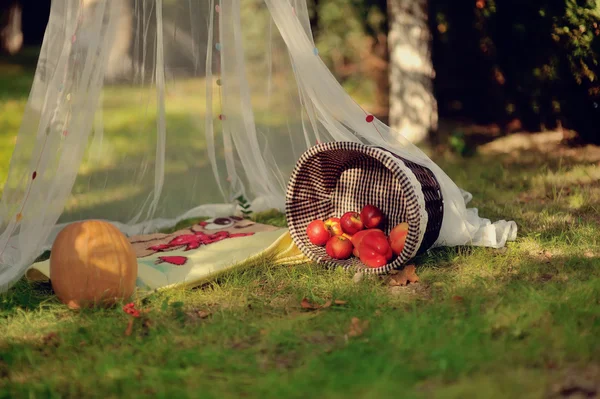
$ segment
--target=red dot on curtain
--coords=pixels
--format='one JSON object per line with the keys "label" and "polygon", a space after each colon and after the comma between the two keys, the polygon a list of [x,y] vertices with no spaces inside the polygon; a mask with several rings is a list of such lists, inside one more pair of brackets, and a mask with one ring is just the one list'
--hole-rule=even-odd
{"label": "red dot on curtain", "polygon": [[366,117],[366,121],[369,123],[373,122],[374,118],[374,116],[373,115],[369,115]]}
{"label": "red dot on curtain", "polygon": [[36,176],[37,178],[37,173],[35,170],[32,174],[32,180],[35,180]]}
{"label": "red dot on curtain", "polygon": [[225,115],[221,114],[220,113],[219,118],[220,120],[224,120],[225,119]]}
{"label": "red dot on curtain", "polygon": [[73,35],[71,39],[72,41],[73,44],[76,40],[76,35]]}

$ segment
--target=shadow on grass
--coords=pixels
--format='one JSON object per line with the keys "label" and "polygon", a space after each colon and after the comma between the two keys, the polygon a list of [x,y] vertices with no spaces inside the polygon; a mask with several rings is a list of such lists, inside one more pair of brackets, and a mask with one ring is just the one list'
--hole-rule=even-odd
{"label": "shadow on grass", "polygon": [[50,282],[31,282],[21,278],[7,293],[0,295],[0,319],[7,319],[21,311],[32,311],[41,309],[43,304],[48,303],[52,303],[57,304],[58,302],[54,295]]}

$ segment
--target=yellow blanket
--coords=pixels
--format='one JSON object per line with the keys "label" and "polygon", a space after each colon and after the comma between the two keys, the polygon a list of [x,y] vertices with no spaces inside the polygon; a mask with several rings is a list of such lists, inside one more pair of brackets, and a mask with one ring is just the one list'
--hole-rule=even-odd
{"label": "yellow blanket", "polygon": [[[169,234],[157,234],[129,237],[138,257],[138,276],[137,285],[140,292],[178,286],[192,287],[200,285],[214,278],[220,274],[236,268],[247,267],[266,262],[277,265],[286,265],[306,262],[308,260],[294,244],[287,229],[261,224],[235,217],[212,219],[198,223],[189,228]],[[35,264],[27,271],[27,277],[32,280],[47,280],[49,276],[49,259]]]}

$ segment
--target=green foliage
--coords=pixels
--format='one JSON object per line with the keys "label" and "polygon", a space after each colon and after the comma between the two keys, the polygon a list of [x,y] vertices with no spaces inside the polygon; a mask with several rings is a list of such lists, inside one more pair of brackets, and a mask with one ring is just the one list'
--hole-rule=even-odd
{"label": "green foliage", "polygon": [[600,100],[599,67],[600,53],[600,0],[545,0],[537,2],[483,0],[456,3],[439,0],[430,0],[431,26],[434,33],[434,64],[437,73],[436,88],[441,116],[466,116],[483,123],[496,122],[507,123],[517,117],[526,129],[537,130],[542,125],[552,129],[559,121],[566,127],[575,129],[590,139],[594,138],[599,115],[598,104]]}
{"label": "green foliage", "polygon": [[309,5],[314,18],[313,25],[316,45],[320,50],[320,56],[339,81],[343,83],[346,89],[355,96],[365,97],[360,94],[373,92],[373,82],[371,82],[370,67],[365,61],[370,54],[372,43],[379,34],[387,35],[387,28],[386,1],[340,0],[329,0],[325,1],[313,0]]}
{"label": "green foliage", "polygon": [[251,207],[251,203],[242,195],[241,195],[236,198],[239,207],[241,208],[241,212],[244,216],[245,217],[249,217],[252,213]]}
{"label": "green foliage", "polygon": [[599,73],[598,69],[600,58],[600,40],[598,37],[600,34],[600,2],[595,0],[580,1],[572,0],[566,0],[566,6],[564,16],[555,18],[553,37],[566,52],[566,56],[575,78],[579,84],[597,82],[599,78]]}

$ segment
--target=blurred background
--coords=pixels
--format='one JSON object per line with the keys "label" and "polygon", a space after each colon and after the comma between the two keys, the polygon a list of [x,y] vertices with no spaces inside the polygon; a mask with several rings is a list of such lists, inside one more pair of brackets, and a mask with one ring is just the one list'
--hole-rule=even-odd
{"label": "blurred background", "polygon": [[[362,105],[416,142],[426,142],[435,146],[450,145],[463,152],[473,146],[513,132],[559,131],[570,145],[600,142],[600,0],[309,0],[311,22],[319,54],[349,93]],[[0,120],[0,157],[8,158],[20,123],[20,115],[28,94],[50,10],[50,0],[0,0],[0,98],[3,108]]]}

